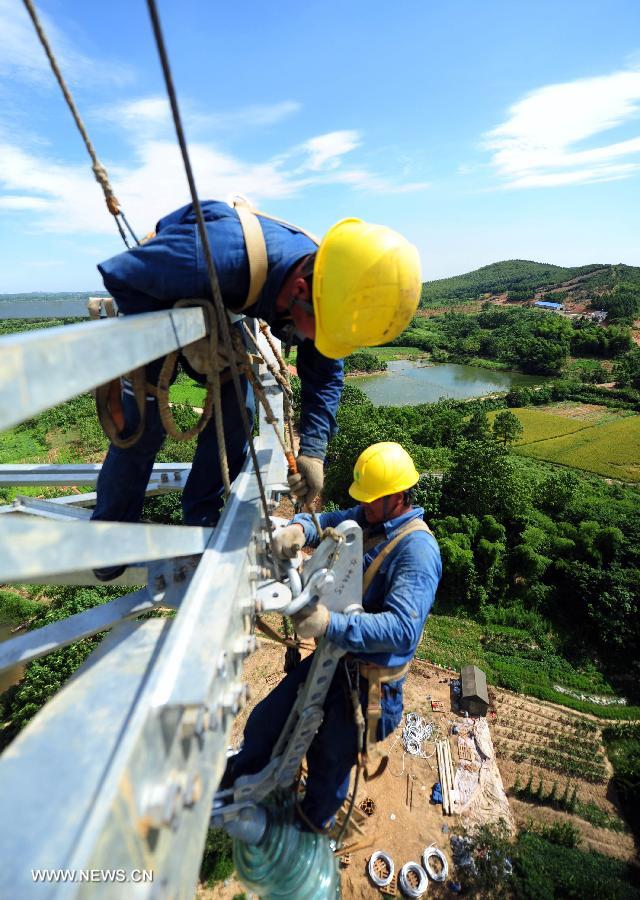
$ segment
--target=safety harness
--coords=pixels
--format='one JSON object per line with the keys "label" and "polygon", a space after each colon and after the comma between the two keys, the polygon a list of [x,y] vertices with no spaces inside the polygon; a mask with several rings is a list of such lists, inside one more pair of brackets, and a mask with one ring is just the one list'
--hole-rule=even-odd
{"label": "safety harness", "polygon": [[[213,388],[216,375],[222,385],[229,379],[228,362],[221,367],[217,353],[217,329],[211,305],[207,300],[190,299],[177,301],[173,307],[201,306],[207,319],[209,335],[202,340],[207,344],[208,355],[207,378],[207,391],[202,414],[196,425],[185,431],[179,431],[169,405],[168,394],[179,351],[168,354],[165,359],[157,386],[146,383],[146,367],[142,366],[127,376],[136,400],[139,418],[138,426],[133,434],[125,438],[121,436],[124,426],[124,416],[121,397],[121,382],[119,378],[96,388],[96,406],[99,421],[108,439],[118,448],[129,448],[138,441],[145,428],[146,400],[145,393],[157,399],[160,416],[164,427],[170,437],[179,441],[189,440],[201,432],[208,423],[213,412]],[[314,235],[283,220],[253,209],[245,198],[238,197],[232,202],[242,228],[249,269],[249,287],[245,300],[231,311],[235,314],[241,313],[255,303],[263,289],[268,275],[268,257],[266,243],[258,216],[296,230],[305,235],[318,246],[320,242]],[[240,341],[236,341],[234,349],[239,371],[248,376],[252,359]],[[99,317],[99,310],[95,305],[89,309],[92,317]],[[108,315],[114,315],[112,302]],[[154,238],[153,232],[147,239]]]}
{"label": "safety harness", "polygon": [[[401,679],[408,673],[412,660],[400,666],[388,667],[355,659],[357,663],[359,676],[367,681],[366,728],[363,728],[359,691],[351,691],[354,702],[354,716],[358,730],[364,730],[363,739],[359,744],[362,748],[360,763],[364,770],[365,780],[371,780],[380,776],[388,765],[388,756],[382,756],[375,771],[370,773],[369,768],[377,752],[376,748],[378,724],[382,716],[382,685]],[[366,570],[363,579],[363,598],[385,559],[404,537],[411,533],[418,531],[432,532],[422,519],[414,519],[408,523],[391,539],[384,546]]]}

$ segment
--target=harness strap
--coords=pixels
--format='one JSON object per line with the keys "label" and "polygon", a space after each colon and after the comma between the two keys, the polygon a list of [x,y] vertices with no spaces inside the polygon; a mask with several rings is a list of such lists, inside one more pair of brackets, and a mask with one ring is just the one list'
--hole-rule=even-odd
{"label": "harness strap", "polygon": [[95,319],[100,319],[102,310],[104,310],[106,317],[115,317],[116,313],[113,298],[109,297],[105,298],[99,297],[90,297],[87,302],[87,306],[90,318]]}
{"label": "harness strap", "polygon": [[407,535],[415,531],[425,531],[432,535],[432,532],[423,520],[419,519],[414,519],[404,526],[396,536],[386,543],[380,552],[368,567],[363,577],[363,596],[369,588],[383,561],[389,554],[392,549]]}
{"label": "harness strap", "polygon": [[249,265],[250,281],[247,297],[241,306],[235,308],[233,312],[240,313],[255,303],[265,284],[268,272],[268,255],[263,231],[257,216],[261,217],[285,226],[293,228],[311,239],[318,246],[320,242],[316,237],[304,230],[285,221],[253,209],[244,197],[236,197],[233,202],[233,207],[237,213],[242,228]]}
{"label": "harness strap", "polygon": [[[387,667],[367,662],[359,661],[360,676],[368,680],[367,695],[366,726],[364,749],[363,753],[365,780],[369,781],[380,776],[384,771],[388,763],[388,756],[382,757],[374,773],[369,773],[369,764],[376,754],[374,748],[377,741],[378,724],[382,715],[382,684],[398,680],[408,673],[412,660],[398,667]],[[414,519],[408,523],[390,540],[384,546],[366,570],[363,579],[363,596],[367,591],[384,560],[405,536],[416,531],[432,532],[422,519]]]}
{"label": "harness strap", "polygon": [[233,204],[242,228],[249,265],[250,281],[248,295],[242,306],[234,310],[237,312],[241,311],[254,304],[263,288],[266,281],[268,270],[268,258],[266,244],[263,232],[258,219],[244,198],[236,198]]}
{"label": "harness strap", "polygon": [[411,660],[402,666],[392,667],[385,667],[370,663],[359,662],[360,675],[368,680],[368,696],[366,717],[367,723],[367,748],[373,746],[377,739],[377,729],[382,713],[382,694],[381,685],[387,683],[398,680],[407,674],[411,665]]}

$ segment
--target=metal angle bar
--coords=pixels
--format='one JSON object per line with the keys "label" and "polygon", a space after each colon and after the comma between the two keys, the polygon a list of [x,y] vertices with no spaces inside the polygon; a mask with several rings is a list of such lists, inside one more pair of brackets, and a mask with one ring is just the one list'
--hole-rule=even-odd
{"label": "metal angle bar", "polygon": [[[0,464],[0,484],[41,486],[60,485],[95,485],[103,464],[69,464],[61,465],[39,464]],[[191,469],[191,463],[177,464],[155,464],[150,477],[149,486],[160,486],[165,492],[176,488],[171,486],[174,481],[178,486],[182,486]]]}
{"label": "metal angle bar", "polygon": [[196,340],[207,333],[202,308],[186,308],[117,318],[108,318],[98,323],[90,322],[44,329],[0,338],[0,429],[7,429],[47,409]]}
{"label": "metal angle bar", "polygon": [[87,299],[68,299],[64,300],[39,301],[35,300],[0,301],[0,319],[35,319],[58,318],[89,318]]}
{"label": "metal angle bar", "polygon": [[82,639],[110,629],[123,620],[143,614],[162,605],[162,595],[158,595],[160,599],[154,599],[146,588],[118,598],[0,643],[0,672],[15,665],[25,664],[35,659]]}
{"label": "metal angle bar", "polygon": [[[114,859],[138,866],[141,859],[152,861],[154,870],[178,897],[184,895],[184,885],[193,883],[200,864],[201,842],[210,814],[210,799],[222,773],[232,720],[242,699],[239,664],[249,650],[245,633],[252,604],[253,539],[260,522],[259,495],[251,463],[248,459],[224,509],[221,520],[186,592],[163,649],[162,662],[140,700],[138,720],[128,728],[70,864],[114,865]],[[286,463],[270,428],[260,432],[258,462],[268,479],[281,482]],[[152,832],[153,846],[149,842],[148,792],[166,800],[172,790],[178,798],[177,811]],[[221,571],[221,560],[232,555],[238,564]]]}
{"label": "metal angle bar", "polygon": [[[171,626],[170,621],[156,618],[139,623],[126,623],[108,636],[74,677],[37,715],[33,721],[4,752],[0,766],[0,794],[3,799],[3,815],[0,819],[0,843],[3,849],[3,864],[0,868],[0,895],[4,897],[43,898],[77,895],[85,885],[34,884],[31,869],[53,866],[67,867],[75,844],[93,810],[115,753],[121,745],[139,705],[139,698],[158,658],[165,637]],[[122,896],[115,885],[105,896]],[[114,856],[106,868],[119,867],[118,859]],[[143,858],[138,858],[138,868],[145,868]]]}
{"label": "metal angle bar", "polygon": [[23,496],[19,496],[13,500],[12,504],[8,506],[0,506],[0,514],[13,513],[20,513],[59,520],[88,520],[91,516],[91,511],[85,508],[53,503],[49,500],[44,500]]}
{"label": "metal angle bar", "polygon": [[[141,696],[136,717],[128,726],[68,865],[84,867],[139,867],[145,859],[170,894],[187,898],[185,885],[192,885],[197,876],[205,830],[209,820],[211,799],[224,767],[231,725],[242,699],[240,665],[249,648],[248,621],[249,606],[238,601],[251,599],[252,538],[260,521],[259,495],[249,459],[232,490],[220,523],[186,593],[163,648],[161,661]],[[259,451],[259,464],[268,472],[273,453],[270,449]],[[235,556],[241,565],[220,571],[223,554]],[[174,704],[174,690],[184,699],[184,703]]]}
{"label": "metal angle bar", "polygon": [[[152,525],[111,522],[99,522],[38,520],[33,517],[8,515],[0,518],[0,583],[19,582],[45,575],[73,572],[84,569],[170,558],[202,553],[211,537],[212,529],[193,526]],[[29,547],[29,553],[25,555],[23,547]]]}
{"label": "metal angle bar", "polygon": [[[166,649],[170,662],[165,670],[173,674],[160,687],[154,702],[160,704],[196,706],[206,702],[212,677],[211,660],[218,658],[224,649],[225,632],[224,623],[230,619],[229,607],[233,604],[237,608],[248,602],[254,607],[255,587],[250,580],[250,558],[248,550],[260,522],[257,480],[248,459],[223,510],[222,516],[182,603],[180,618],[181,632],[172,634]],[[286,461],[271,426],[261,419],[258,458],[266,486],[284,479]],[[281,393],[279,407],[273,412],[281,417]]]}
{"label": "metal angle bar", "polygon": [[[116,676],[116,700],[111,699],[110,663],[119,676],[129,663],[128,653],[120,653],[121,627],[89,658],[88,665],[66,690],[77,687],[78,721],[57,695],[35,721],[18,739],[25,762],[9,770],[12,818],[4,818],[12,840],[4,842],[16,864],[0,872],[0,884],[14,885],[17,871],[30,873],[32,865],[52,865],[44,857],[66,867],[153,868],[160,891],[184,896],[184,885],[195,883],[210,809],[210,799],[223,769],[232,721],[241,698],[241,660],[250,648],[250,636],[245,634],[253,601],[254,539],[260,525],[259,494],[251,463],[247,461],[175,617],[152,670],[125,672],[135,691],[135,701],[120,697],[124,688]],[[286,464],[271,428],[261,427],[259,464],[269,484],[282,482]],[[63,771],[61,790],[49,791],[47,785],[57,775],[56,756],[66,752],[66,762],[78,757],[77,772]],[[82,740],[65,747],[59,732],[73,727]],[[220,573],[220,562],[224,554],[237,558],[238,568]],[[3,766],[0,762],[0,794],[5,796]],[[70,523],[68,530],[89,527],[89,523]],[[139,627],[155,625],[160,620],[150,620]],[[111,705],[116,704],[117,716],[110,716]],[[20,896],[31,896],[28,884]],[[101,743],[97,739],[97,726],[101,727]],[[76,795],[81,803],[68,803]]]}
{"label": "metal angle bar", "polygon": [[[176,491],[181,491],[184,487],[189,473],[188,469],[177,473],[173,477],[165,481],[163,475],[159,480],[151,479],[145,491],[145,496],[159,496]],[[84,507],[94,507],[97,500],[97,492],[87,492],[46,499],[49,504],[79,508]],[[13,511],[10,506],[0,506],[0,513]],[[0,476],[0,484],[4,483]],[[288,484],[282,487],[288,489]]]}
{"label": "metal angle bar", "polygon": [[[96,578],[92,570],[87,569],[78,571],[53,575],[39,575],[20,582],[22,584],[36,584],[40,585],[51,584],[66,586],[82,586],[89,587],[104,586],[103,582]],[[122,575],[109,581],[109,586],[138,588],[147,584],[149,579],[147,566],[143,565],[128,566]]]}

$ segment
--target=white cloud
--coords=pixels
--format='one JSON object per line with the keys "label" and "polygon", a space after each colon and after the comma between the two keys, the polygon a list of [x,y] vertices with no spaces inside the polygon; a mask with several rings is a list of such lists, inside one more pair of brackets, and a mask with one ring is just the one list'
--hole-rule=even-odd
{"label": "white cloud", "polygon": [[[537,187],[614,180],[629,177],[640,169],[640,136],[582,149],[580,144],[602,133],[632,122],[640,117],[640,70],[629,69],[609,75],[544,86],[532,92],[509,109],[509,119],[486,135],[486,146],[493,151],[492,163],[509,188]],[[622,164],[617,161],[625,157],[631,160]]]}
{"label": "white cloud", "polygon": [[[293,101],[284,101],[271,104],[252,105],[225,113],[204,113],[185,100],[180,102],[180,112],[188,137],[208,132],[216,133],[271,126],[296,113],[300,108],[300,104]],[[149,96],[93,109],[94,117],[114,123],[139,137],[164,137],[175,134],[169,103],[165,96]]]}
{"label": "white cloud", "polygon": [[[391,179],[367,169],[344,167],[342,157],[361,145],[361,135],[355,131],[338,131],[314,137],[278,155],[256,162],[248,162],[203,141],[190,141],[190,153],[200,196],[223,198],[242,193],[258,206],[271,200],[292,197],[315,185],[341,184],[353,190],[381,194],[414,192],[428,187],[424,182]],[[0,143],[0,209],[29,213],[31,230],[62,233],[104,234],[113,232],[114,226],[88,164],[71,165],[48,155],[48,148],[32,148],[25,139],[21,144],[14,138]],[[115,166],[104,159],[116,195],[120,200],[130,222],[142,232],[150,230],[161,215],[190,201],[178,143],[166,137],[167,104],[163,97],[147,97],[129,101],[118,109],[116,119],[132,146],[132,162]],[[276,109],[290,110],[290,103],[271,106],[271,112],[252,107],[253,120],[268,121]]]}
{"label": "white cloud", "polygon": [[304,166],[313,171],[336,168],[340,163],[340,158],[361,145],[360,132],[353,130],[341,130],[319,135],[304,142],[301,149],[308,155]]}
{"label": "white cloud", "polygon": [[[0,74],[6,77],[12,77],[52,89],[59,90],[30,18],[23,4],[17,0],[0,0],[0,34],[2,38],[2,49],[0,53]],[[119,62],[112,65],[96,65],[96,61],[73,46],[57,26],[39,9],[38,14],[45,32],[66,80],[74,84],[79,84],[89,77],[93,88],[101,83],[116,84],[126,84],[132,80],[132,70],[130,66]]]}
{"label": "white cloud", "polygon": [[11,210],[45,210],[49,207],[46,199],[32,196],[20,196],[4,195],[0,197],[0,208]]}
{"label": "white cloud", "polygon": [[348,170],[336,173],[332,177],[332,181],[348,185],[356,190],[379,194],[403,194],[426,190],[431,186],[428,182],[397,182],[364,169],[362,170]]}

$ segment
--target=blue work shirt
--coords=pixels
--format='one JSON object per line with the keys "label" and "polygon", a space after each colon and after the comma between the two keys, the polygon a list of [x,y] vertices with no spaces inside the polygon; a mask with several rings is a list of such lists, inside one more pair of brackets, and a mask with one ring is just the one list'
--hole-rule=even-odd
{"label": "blue work shirt", "polygon": [[[435,536],[425,531],[414,531],[405,536],[386,556],[363,598],[364,613],[347,615],[331,611],[326,635],[333,642],[359,659],[384,666],[393,667],[404,665],[412,659],[420,641],[426,619],[434,601],[442,570],[439,548]],[[346,519],[355,520],[371,538],[379,530],[380,540],[363,558],[363,573],[392,538],[411,520],[424,518],[424,510],[418,506],[397,517],[372,528],[367,525],[362,506],[358,505],[345,511],[321,513],[319,519],[321,528],[335,527]],[[297,514],[291,521],[303,525],[307,545],[318,546],[318,535],[309,514]]]}
{"label": "blue work shirt", "polygon": [[[115,299],[121,312],[128,314],[171,308],[179,298],[211,298],[209,279],[194,212],[190,203],[162,218],[156,226],[156,236],[143,245],[134,247],[105,261],[98,266],[106,288]],[[301,382],[300,453],[324,459],[328,441],[337,429],[336,415],[343,383],[343,361],[326,358],[317,350],[312,340],[306,339],[298,343],[297,368]],[[244,238],[237,212],[223,201],[204,201],[202,207],[223,301],[230,310],[238,309],[245,302],[249,287],[249,267]],[[265,284],[256,301],[244,314],[266,320],[277,337],[284,338],[287,321],[276,309],[276,300],[286,276],[297,262],[318,249],[313,241],[294,227],[258,216],[264,234],[268,259],[268,271]]]}

